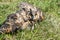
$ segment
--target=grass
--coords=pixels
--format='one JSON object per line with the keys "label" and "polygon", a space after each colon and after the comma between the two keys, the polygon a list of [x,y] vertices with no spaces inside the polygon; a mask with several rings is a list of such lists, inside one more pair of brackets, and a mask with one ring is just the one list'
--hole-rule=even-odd
{"label": "grass", "polygon": [[44,13],[45,17],[44,21],[40,22],[41,23],[36,23],[35,28],[33,31],[24,30],[20,32],[21,31],[17,31],[19,32],[14,35],[6,34],[0,34],[0,40],[4,40],[6,37],[6,40],[60,40],[60,0],[0,0],[0,24],[2,24],[8,15],[12,13],[17,12],[15,11],[20,9],[17,8],[17,6],[20,2],[24,2],[25,1],[40,8],[41,8]]}

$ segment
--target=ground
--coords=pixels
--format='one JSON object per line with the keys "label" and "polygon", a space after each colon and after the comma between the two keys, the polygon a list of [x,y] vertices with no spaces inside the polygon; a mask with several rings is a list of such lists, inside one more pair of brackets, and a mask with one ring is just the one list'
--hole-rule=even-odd
{"label": "ground", "polygon": [[36,23],[35,28],[33,31],[30,31],[24,30],[20,32],[19,30],[18,33],[12,35],[10,34],[0,34],[0,40],[5,40],[3,39],[10,40],[60,40],[60,0],[0,0],[0,26],[2,24],[9,14],[16,12],[16,11],[20,9],[16,6],[21,2],[27,2],[35,6],[40,8],[40,10],[41,8],[44,13],[45,18],[42,22]]}

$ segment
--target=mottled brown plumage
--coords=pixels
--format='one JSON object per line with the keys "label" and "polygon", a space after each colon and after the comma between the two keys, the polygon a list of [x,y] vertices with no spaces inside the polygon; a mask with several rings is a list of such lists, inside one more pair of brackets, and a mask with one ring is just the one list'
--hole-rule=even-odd
{"label": "mottled brown plumage", "polygon": [[20,10],[16,11],[16,12],[9,15],[8,15],[6,20],[5,20],[0,28],[0,33],[8,33],[12,32],[13,33],[17,30],[25,30],[23,29],[33,30],[34,28],[34,24],[38,21],[40,21],[44,19],[44,17],[42,11],[40,10],[36,7],[28,3],[24,2],[22,2],[22,4],[21,2],[19,6]]}

